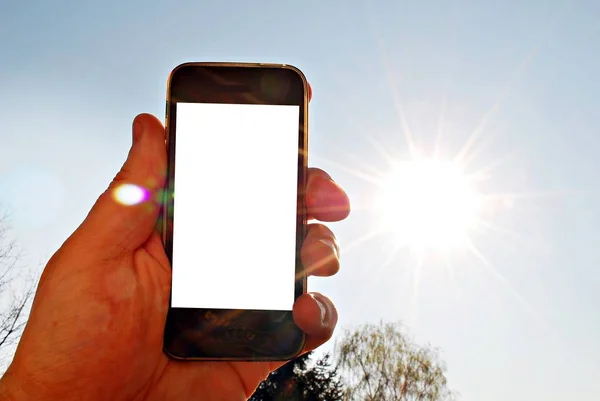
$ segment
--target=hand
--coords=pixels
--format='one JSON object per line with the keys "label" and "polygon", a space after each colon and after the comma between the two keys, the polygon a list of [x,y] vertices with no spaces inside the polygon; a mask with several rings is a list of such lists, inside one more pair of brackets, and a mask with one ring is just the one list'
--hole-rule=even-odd
{"label": "hand", "polygon": [[[85,220],[49,261],[41,277],[30,316],[12,363],[0,384],[0,392],[15,400],[229,400],[246,400],[262,380],[282,363],[212,362],[177,362],[166,357],[162,350],[162,338],[169,301],[171,270],[159,235],[154,229],[160,206],[151,201],[135,206],[122,206],[114,200],[114,189],[125,182],[140,185],[156,193],[163,187],[166,168],[165,131],[158,119],[149,115],[139,115],[133,122],[133,144],[126,162],[105,193],[101,195]],[[329,298],[317,293],[300,296],[294,306],[293,315],[298,326],[307,333],[306,353],[330,339],[337,321],[337,311]],[[311,218],[323,221],[338,221],[349,214],[348,197],[322,170],[310,169],[307,186],[307,205]],[[310,224],[302,252],[302,261],[309,275],[329,276],[339,270],[338,249],[333,233],[322,224]]]}

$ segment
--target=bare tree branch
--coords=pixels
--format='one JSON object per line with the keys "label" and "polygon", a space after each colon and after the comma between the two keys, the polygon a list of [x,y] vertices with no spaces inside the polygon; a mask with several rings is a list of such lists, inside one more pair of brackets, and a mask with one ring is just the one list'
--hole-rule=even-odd
{"label": "bare tree branch", "polygon": [[8,240],[8,225],[4,216],[0,216],[0,359],[0,374],[6,366],[5,359],[11,360],[15,345],[19,339],[26,322],[29,306],[34,294],[36,280],[26,274],[25,270],[19,263],[21,256],[13,240]]}

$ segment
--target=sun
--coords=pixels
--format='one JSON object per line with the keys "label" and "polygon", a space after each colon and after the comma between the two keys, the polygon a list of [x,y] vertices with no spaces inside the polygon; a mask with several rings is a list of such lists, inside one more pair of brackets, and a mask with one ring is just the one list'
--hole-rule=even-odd
{"label": "sun", "polygon": [[383,229],[394,236],[394,242],[400,246],[408,246],[422,249],[426,248],[444,250],[467,247],[469,240],[469,233],[478,221],[482,202],[482,198],[469,178],[456,163],[434,159],[418,159],[416,160],[394,162],[388,174],[384,176],[380,183],[380,190],[376,198],[375,206]]}

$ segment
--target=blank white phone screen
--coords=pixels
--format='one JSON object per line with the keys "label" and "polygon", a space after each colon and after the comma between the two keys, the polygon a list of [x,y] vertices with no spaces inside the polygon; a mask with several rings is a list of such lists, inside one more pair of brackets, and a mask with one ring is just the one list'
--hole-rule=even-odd
{"label": "blank white phone screen", "polygon": [[171,306],[175,308],[194,308],[292,311],[295,293],[296,240],[299,106],[231,104],[176,103],[176,127]]}

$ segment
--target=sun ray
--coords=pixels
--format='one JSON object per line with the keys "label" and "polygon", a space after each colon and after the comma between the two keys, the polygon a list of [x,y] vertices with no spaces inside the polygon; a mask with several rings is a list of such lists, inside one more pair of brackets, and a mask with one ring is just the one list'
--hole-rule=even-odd
{"label": "sun ray", "polygon": [[448,256],[448,252],[443,251],[442,255],[442,259],[444,262],[444,266],[448,274],[448,278],[450,282],[450,286],[452,287],[452,292],[454,295],[455,300],[462,314],[466,316],[465,309],[465,302],[462,293],[460,289],[454,272],[454,268],[450,262],[450,257]]}
{"label": "sun ray", "polygon": [[393,165],[396,161],[394,157],[389,153],[379,141],[372,136],[370,135],[369,135],[365,137],[366,139],[387,163],[389,166],[393,166]]}
{"label": "sun ray", "polygon": [[524,309],[543,329],[547,334],[551,335],[555,333],[555,331],[549,321],[545,318],[522,296],[512,286],[508,280],[497,271],[477,249],[472,243],[470,250],[475,252],[475,256],[479,259],[486,268],[500,283],[502,287],[512,295],[512,296]]}
{"label": "sun ray", "polygon": [[454,269],[450,261],[450,258],[447,251],[443,251],[442,256],[443,264],[448,275],[452,293],[454,294],[455,301],[462,316],[464,318],[466,317],[466,313],[465,302],[456,279]]}
{"label": "sun ray", "polygon": [[502,165],[508,161],[515,158],[518,151],[513,151],[495,159],[490,163],[467,175],[468,179],[475,181],[481,179],[487,179],[495,169]]}
{"label": "sun ray", "polygon": [[[344,171],[348,172],[348,169],[356,170],[361,172],[361,174],[373,177],[378,177],[381,172],[381,167],[375,165],[363,160],[359,154],[344,150],[343,157],[344,155],[344,160],[338,160],[337,162],[331,159],[323,158],[318,155],[314,155],[312,161],[316,161],[317,165],[322,162],[328,163],[335,167],[345,164]],[[369,182],[373,182],[372,178]],[[356,177],[363,179],[362,177]]]}
{"label": "sun ray", "polygon": [[[444,82],[444,87],[441,100],[439,117],[437,121],[436,132],[434,143],[433,159],[438,159],[440,156],[442,140],[446,134],[445,129],[445,124],[448,102],[448,98],[453,75],[456,67],[456,42],[457,36],[456,29],[453,29],[451,36],[451,45],[452,53],[446,63],[448,67],[446,71],[446,76]],[[456,7],[453,8],[452,18],[456,19]],[[457,24],[454,25],[456,28]]]}
{"label": "sun ray", "polygon": [[381,265],[376,271],[376,272],[372,277],[372,281],[377,282],[387,269],[392,263],[395,259],[398,253],[401,248],[401,246],[397,244],[394,244],[392,250],[390,251]]}
{"label": "sun ray", "polygon": [[600,195],[600,190],[575,190],[556,190],[517,192],[495,193],[489,193],[481,195],[485,201],[504,200],[509,199],[513,201],[519,199],[553,198],[558,198],[574,196],[595,196]]}
{"label": "sun ray", "polygon": [[371,288],[376,287],[380,283],[380,279],[388,273],[388,269],[392,263],[395,259],[398,253],[401,248],[398,244],[394,244],[392,250],[389,252],[384,261],[378,268],[374,270],[374,273],[370,277],[369,282],[365,284],[371,287],[367,289],[365,285],[365,290],[369,290]]}
{"label": "sun ray", "polygon": [[415,269],[413,269],[413,276],[412,297],[411,304],[412,324],[415,325],[418,323],[419,309],[418,311],[419,296],[419,292],[421,281],[422,270],[424,263],[424,249],[416,249],[415,252],[416,259]]}
{"label": "sun ray", "polygon": [[470,240],[467,245],[469,251],[479,260],[486,269],[503,288],[529,313],[537,317],[537,313],[534,307],[521,295],[514,289],[510,283],[484,256]]}
{"label": "sun ray", "polygon": [[404,134],[409,153],[414,159],[418,154],[418,150],[416,146],[413,134],[410,128],[398,90],[396,81],[391,63],[387,55],[387,51],[379,28],[377,15],[372,6],[368,7],[371,23],[381,60],[388,83],[392,93],[392,96],[403,134]]}
{"label": "sun ray", "polygon": [[447,91],[444,91],[441,103],[440,110],[440,115],[438,119],[436,136],[434,140],[434,146],[433,159],[438,159],[440,155],[442,139],[443,139],[445,132],[444,122],[445,118],[447,103]]}
{"label": "sun ray", "polygon": [[[514,86],[532,63],[534,58],[537,53],[537,48],[527,54],[524,59],[511,75],[508,81],[501,90],[497,98],[489,109],[483,114],[475,128],[461,149],[455,157],[455,159],[459,164],[464,165],[466,158],[470,158],[472,157],[469,153],[473,147],[474,147],[490,121],[500,109],[510,94]],[[480,150],[476,150],[472,152],[477,154]]]}
{"label": "sun ray", "polygon": [[392,249],[382,264],[382,267],[385,268],[389,266],[394,260],[398,253],[402,247],[402,246],[397,243],[395,243]]}
{"label": "sun ray", "polygon": [[382,233],[384,231],[381,229],[374,229],[359,237],[347,244],[344,244],[344,254],[348,254],[348,253],[356,248],[360,245],[374,238]]}
{"label": "sun ray", "polygon": [[539,35],[535,43],[531,46],[530,50],[525,56],[522,61],[513,72],[507,83],[500,93],[497,99],[492,105],[490,109],[483,115],[475,129],[457,156],[460,158],[465,157],[470,148],[474,145],[477,138],[483,131],[494,114],[501,108],[502,104],[509,95],[514,85],[518,82],[531,66],[536,57],[541,53],[543,49],[552,39],[552,32],[556,29],[564,14],[565,10],[572,6],[571,1],[567,0],[562,2],[560,6],[556,8],[557,12],[554,18],[550,18],[548,23],[545,29],[540,29]]}
{"label": "sun ray", "polygon": [[503,235],[510,238],[523,245],[530,246],[540,250],[547,254],[549,253],[553,253],[553,250],[550,245],[543,243],[535,241],[512,230],[492,224],[492,223],[480,219],[477,221],[477,225],[489,231],[492,231]]}
{"label": "sun ray", "polygon": [[337,162],[330,159],[325,158],[318,156],[313,157],[318,160],[320,164],[327,164],[340,170],[349,173],[355,177],[372,184],[379,186],[383,184],[380,178],[373,174],[370,174],[360,170],[360,169],[350,167],[342,163]]}
{"label": "sun ray", "polygon": [[484,136],[480,135],[477,140],[470,149],[470,152],[466,152],[463,158],[457,160],[461,165],[466,166],[471,165],[478,157],[480,155],[494,143],[494,134],[489,133]]}

